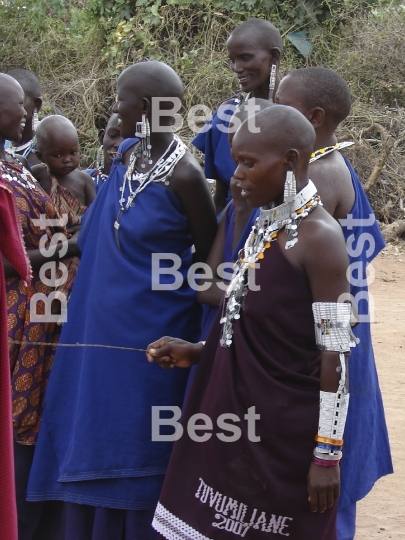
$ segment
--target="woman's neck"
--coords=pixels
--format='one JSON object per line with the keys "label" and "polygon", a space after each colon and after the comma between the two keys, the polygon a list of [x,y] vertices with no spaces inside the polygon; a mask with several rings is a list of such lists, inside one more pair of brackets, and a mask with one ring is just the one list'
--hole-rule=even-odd
{"label": "woman's neck", "polygon": [[332,146],[336,145],[337,139],[335,133],[320,133],[316,132],[316,138],[313,150],[314,151]]}
{"label": "woman's neck", "polygon": [[269,100],[269,98],[274,100],[274,96],[277,90],[278,86],[280,82],[280,77],[278,72],[277,72],[275,88],[272,96],[269,96],[270,89],[269,91],[270,78],[269,80],[250,92],[250,97],[258,98],[262,99]]}

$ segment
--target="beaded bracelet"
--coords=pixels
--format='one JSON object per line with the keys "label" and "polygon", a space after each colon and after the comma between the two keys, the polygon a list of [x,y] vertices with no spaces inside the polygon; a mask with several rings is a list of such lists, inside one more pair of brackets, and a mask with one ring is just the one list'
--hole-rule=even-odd
{"label": "beaded bracelet", "polygon": [[314,449],[314,453],[316,451],[320,456],[337,455],[341,455],[342,453],[342,451],[341,450],[331,451],[317,447]]}
{"label": "beaded bracelet", "polygon": [[344,441],[342,440],[344,439],[332,439],[324,437],[317,435],[315,435],[315,441],[317,442],[334,445],[335,446],[343,446]]}
{"label": "beaded bracelet", "polygon": [[315,448],[313,452],[313,455],[318,459],[327,461],[340,460],[342,457],[342,452],[339,452],[335,454],[323,453],[318,452],[316,448]]}
{"label": "beaded bracelet", "polygon": [[325,449],[331,452],[336,451],[340,451],[342,450],[342,446],[340,445],[334,445],[317,442],[317,448]]}
{"label": "beaded bracelet", "polygon": [[313,456],[312,462],[317,465],[319,466],[328,467],[335,466],[339,465],[340,461],[341,460],[330,461],[326,461],[320,460],[314,457]]}

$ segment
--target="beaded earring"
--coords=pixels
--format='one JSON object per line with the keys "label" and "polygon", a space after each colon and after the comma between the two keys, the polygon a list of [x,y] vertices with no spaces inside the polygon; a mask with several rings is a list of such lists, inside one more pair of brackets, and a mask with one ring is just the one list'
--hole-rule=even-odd
{"label": "beaded earring", "polygon": [[268,100],[272,102],[274,101],[274,93],[276,81],[276,74],[277,66],[274,64],[272,64],[270,76],[269,87],[269,93]]}
{"label": "beaded earring", "polygon": [[145,168],[147,164],[152,164],[153,162],[151,158],[151,151],[152,147],[150,143],[150,127],[149,120],[147,119],[145,113],[142,116],[142,121],[136,123],[136,131],[135,136],[139,138],[141,142],[141,167]]}
{"label": "beaded earring", "polygon": [[104,149],[102,144],[97,151],[96,162],[96,168],[100,170],[103,170],[104,168]]}
{"label": "beaded earring", "polygon": [[39,123],[38,113],[36,109],[35,108],[32,117],[32,131],[35,133]]}
{"label": "beaded earring", "polygon": [[287,234],[288,239],[285,246],[285,249],[289,249],[295,245],[298,241],[297,234],[297,225],[296,221],[298,216],[294,211],[294,206],[296,194],[296,180],[293,171],[287,171],[285,184],[284,187],[284,201],[287,205],[288,213],[289,217],[286,221],[285,229]]}
{"label": "beaded earring", "polygon": [[294,209],[292,205],[295,199],[296,193],[296,181],[295,176],[293,171],[289,170],[290,171],[287,171],[285,183],[284,188],[284,202],[289,204],[290,206],[291,204],[291,214],[293,210]]}

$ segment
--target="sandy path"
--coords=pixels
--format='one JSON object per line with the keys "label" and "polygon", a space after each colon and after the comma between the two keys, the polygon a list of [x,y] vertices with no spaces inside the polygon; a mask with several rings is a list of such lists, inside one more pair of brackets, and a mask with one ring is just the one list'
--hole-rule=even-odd
{"label": "sandy path", "polygon": [[375,302],[375,321],[372,325],[373,342],[390,437],[395,473],[379,480],[369,495],[358,504],[358,515],[356,540],[368,540],[372,539],[391,540],[405,539],[405,252],[398,251],[398,248],[390,247],[381,254],[373,264],[376,272],[375,279],[370,288]]}

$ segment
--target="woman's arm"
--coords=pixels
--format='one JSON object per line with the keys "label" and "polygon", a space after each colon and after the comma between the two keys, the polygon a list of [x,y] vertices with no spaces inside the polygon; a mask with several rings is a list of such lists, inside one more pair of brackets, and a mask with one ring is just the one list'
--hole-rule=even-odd
{"label": "woman's arm", "polygon": [[226,237],[225,223],[227,218],[228,205],[224,211],[219,224],[216,236],[207,260],[207,264],[211,271],[212,279],[207,278],[199,282],[199,285],[203,287],[207,287],[206,290],[199,290],[197,293],[197,300],[201,303],[210,305],[216,307],[218,307],[224,295],[225,291],[223,277],[218,275],[218,269],[224,261],[224,252]]}
{"label": "woman's arm", "polygon": [[200,167],[195,159],[188,152],[175,168],[170,183],[170,189],[176,194],[183,204],[184,210],[189,222],[191,234],[193,239],[195,249],[194,262],[205,262],[207,259],[214,241],[217,229],[217,225],[214,206],[208,183]]}
{"label": "woman's arm", "polygon": [[[318,442],[314,442],[314,459],[310,466],[308,476],[308,491],[311,511],[323,513],[327,509],[332,507],[339,497],[340,491],[340,471],[341,443],[348,401],[348,383],[347,366],[345,354],[350,350],[350,304],[346,304],[349,293],[349,285],[346,274],[349,263],[342,231],[335,221],[328,216],[324,210],[320,209],[326,219],[306,224],[313,227],[307,227],[310,238],[306,238],[303,254],[303,266],[308,277],[313,298],[314,323],[317,329],[316,338],[318,347],[324,348],[321,353],[320,402],[319,432],[314,434]],[[325,413],[333,402],[332,408],[339,398],[340,407],[337,414]],[[336,420],[340,422],[340,435],[333,424]],[[324,444],[327,440],[333,441],[332,445]],[[340,352],[342,346],[345,353]],[[328,407],[324,406],[328,401]]]}
{"label": "woman's arm", "polygon": [[226,201],[228,196],[228,187],[226,183],[220,180],[216,179],[216,184],[214,196],[214,201],[217,215],[218,214],[223,211],[226,205]]}
{"label": "woman's arm", "polygon": [[[43,254],[43,250],[39,249],[27,250],[27,255],[30,261],[32,269],[34,272],[39,270],[42,265],[51,261],[63,261],[63,258],[60,258],[60,251],[67,249],[66,253],[63,254],[63,257],[79,256],[80,254],[77,245],[77,241],[79,233],[78,231],[68,240],[66,240],[67,244],[65,248],[65,243],[59,242],[55,245],[55,250],[53,254],[47,257]],[[5,278],[17,276],[19,275],[12,265],[3,257]]]}

